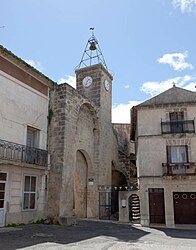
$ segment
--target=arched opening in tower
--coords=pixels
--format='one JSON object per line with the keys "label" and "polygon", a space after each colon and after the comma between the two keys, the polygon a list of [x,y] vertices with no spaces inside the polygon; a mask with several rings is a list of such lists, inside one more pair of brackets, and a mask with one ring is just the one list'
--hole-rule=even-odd
{"label": "arched opening in tower", "polygon": [[80,218],[84,218],[87,217],[87,181],[88,169],[88,165],[86,159],[84,155],[81,151],[78,150],[76,153],[76,166],[74,176],[74,188],[73,207],[73,211],[75,216]]}

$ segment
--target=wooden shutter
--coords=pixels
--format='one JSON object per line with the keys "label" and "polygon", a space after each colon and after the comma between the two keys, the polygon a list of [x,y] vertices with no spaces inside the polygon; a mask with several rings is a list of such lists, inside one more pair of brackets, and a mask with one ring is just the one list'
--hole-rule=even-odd
{"label": "wooden shutter", "polygon": [[171,163],[171,146],[166,145],[168,146],[166,146],[167,156],[167,163]]}

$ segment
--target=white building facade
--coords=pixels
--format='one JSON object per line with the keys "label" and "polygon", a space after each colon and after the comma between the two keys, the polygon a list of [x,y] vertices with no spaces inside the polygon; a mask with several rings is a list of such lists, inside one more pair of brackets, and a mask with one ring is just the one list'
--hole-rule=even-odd
{"label": "white building facade", "polygon": [[162,224],[172,228],[180,224],[196,224],[196,139],[195,128],[196,106],[196,93],[179,88],[175,86],[174,87],[151,99],[136,106],[132,110],[132,129],[131,138],[135,141],[136,147],[136,164],[138,173],[140,192],[140,202],[141,224],[147,226],[154,224]]}
{"label": "white building facade", "polygon": [[0,84],[1,88],[0,93],[0,183],[0,226],[16,223],[26,223],[40,219],[45,216],[45,209],[47,190],[48,159],[47,146],[47,135],[49,92],[53,85],[53,82],[5,49],[1,45],[0,50]]}

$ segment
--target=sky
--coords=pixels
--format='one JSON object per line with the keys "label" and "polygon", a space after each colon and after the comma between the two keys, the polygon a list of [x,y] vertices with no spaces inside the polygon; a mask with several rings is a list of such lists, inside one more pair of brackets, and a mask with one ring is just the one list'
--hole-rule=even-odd
{"label": "sky", "polygon": [[112,102],[112,122],[117,123],[130,123],[130,108],[172,87],[173,82],[178,86],[195,92],[196,78],[196,0],[70,0],[1,0],[0,9],[0,44],[53,80],[58,83],[66,82],[73,86],[75,85],[75,69],[82,57],[87,42],[91,35],[90,27],[94,27],[94,32],[106,62],[109,72],[113,75]]}

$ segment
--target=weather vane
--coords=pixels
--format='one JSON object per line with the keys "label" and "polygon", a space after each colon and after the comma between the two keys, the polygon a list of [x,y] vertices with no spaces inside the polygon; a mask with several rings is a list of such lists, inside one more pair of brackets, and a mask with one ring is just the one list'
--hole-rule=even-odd
{"label": "weather vane", "polygon": [[92,32],[92,36],[94,36],[94,27],[91,27],[90,29]]}
{"label": "weather vane", "polygon": [[0,26],[0,28],[5,28],[5,26]]}

